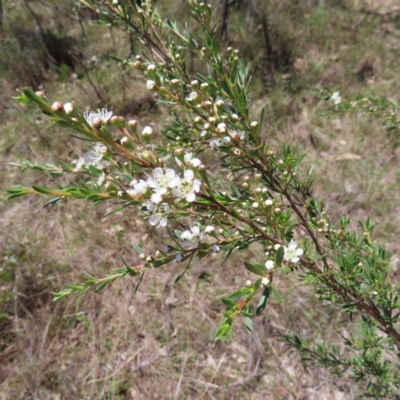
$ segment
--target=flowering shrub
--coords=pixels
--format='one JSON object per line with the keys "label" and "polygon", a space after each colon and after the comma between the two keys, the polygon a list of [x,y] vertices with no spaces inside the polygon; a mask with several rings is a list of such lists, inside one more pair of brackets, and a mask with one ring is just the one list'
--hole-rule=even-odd
{"label": "flowering shrub", "polygon": [[[76,103],[48,103],[43,93],[24,88],[16,99],[22,102],[33,102],[58,125],[73,131],[76,138],[92,142],[91,148],[72,165],[66,163],[39,165],[26,162],[13,164],[24,168],[33,168],[56,175],[67,174],[74,177],[69,186],[54,188],[39,186],[8,188],[9,198],[32,194],[43,194],[51,197],[46,206],[73,197],[89,200],[97,204],[110,200],[119,204],[111,213],[133,206],[139,208],[141,214],[151,225],[165,229],[169,243],[149,255],[134,243],[133,248],[140,253],[141,265],[130,265],[125,261],[121,268],[100,279],[93,277],[79,284],[67,285],[66,289],[54,294],[54,301],[72,294],[80,295],[93,288],[97,292],[125,276],[138,276],[137,290],[147,270],[159,268],[171,262],[185,263],[176,283],[195,264],[216,253],[221,253],[221,261],[230,257],[233,251],[242,251],[257,243],[263,246],[265,257],[257,263],[244,262],[244,267],[256,277],[222,300],[227,309],[214,338],[225,340],[227,336],[232,338],[234,320],[241,315],[248,330],[252,331],[252,320],[263,312],[271,294],[281,299],[273,284],[275,272],[280,269],[313,286],[319,300],[337,303],[350,318],[360,317],[359,329],[343,340],[350,350],[345,354],[323,342],[314,346],[293,332],[282,339],[302,352],[305,362],[326,366],[339,375],[348,372],[355,380],[366,380],[365,390],[376,396],[395,394],[400,385],[396,358],[400,348],[399,320],[400,316],[399,284],[394,284],[389,280],[391,254],[372,240],[373,225],[369,220],[361,222],[362,234],[349,229],[350,218],[344,216],[335,221],[331,219],[323,203],[313,196],[311,174],[301,170],[300,164],[305,155],[299,153],[298,147],[282,143],[270,143],[263,138],[263,112],[255,118],[249,114],[249,72],[235,49],[219,50],[212,18],[212,6],[188,0],[194,18],[201,29],[202,35],[195,38],[189,31],[181,31],[175,22],[161,20],[149,0],[139,5],[134,1],[93,2],[81,1],[98,14],[101,22],[118,27],[143,43],[144,53],[133,60],[114,59],[126,69],[136,68],[147,89],[157,94],[158,102],[171,108],[171,118],[160,139],[151,126],[141,126],[140,121],[128,121],[105,108],[96,112],[82,112]],[[228,175],[228,182],[221,191],[210,177],[209,166],[203,160],[217,156],[222,170]],[[185,60],[190,52],[196,54],[199,64],[207,73],[191,74]],[[343,107],[342,99],[337,91],[331,97],[333,107]]]}

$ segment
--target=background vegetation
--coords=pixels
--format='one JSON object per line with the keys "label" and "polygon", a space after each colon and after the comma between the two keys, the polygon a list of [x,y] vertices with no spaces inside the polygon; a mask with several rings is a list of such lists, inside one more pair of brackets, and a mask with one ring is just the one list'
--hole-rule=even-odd
{"label": "background vegetation", "polygon": [[[240,267],[240,256],[221,266],[218,261],[197,267],[176,286],[172,283],[179,270],[170,267],[161,274],[148,275],[137,296],[133,296],[134,280],[119,281],[100,294],[51,303],[51,291],[64,288],[64,282],[80,282],[84,270],[97,276],[120,266],[120,254],[129,252],[131,240],[148,249],[163,246],[162,237],[129,210],[104,218],[108,205],[91,208],[85,204],[66,201],[45,209],[43,198],[25,198],[0,205],[0,398],[33,399],[163,399],[168,398],[253,399],[354,399],[359,389],[346,379],[334,380],[326,370],[304,369],[297,354],[280,341],[280,335],[296,329],[312,342],[337,339],[348,334],[348,320],[329,305],[318,309],[311,289],[284,275],[274,281],[286,302],[271,301],[266,313],[255,321],[251,336],[238,326],[233,344],[212,341],[224,306],[213,298],[222,296],[250,277]],[[344,97],[383,95],[397,100],[400,83],[400,10],[394,1],[312,0],[213,1],[219,13],[219,37],[229,46],[238,48],[253,72],[252,92],[254,113],[267,104],[268,114],[264,137],[298,142],[307,155],[304,166],[314,168],[317,194],[329,205],[332,218],[340,213],[357,218],[375,217],[377,238],[399,255],[400,213],[400,133],[358,112],[322,117],[331,105],[320,97],[321,89],[339,90]],[[169,117],[132,71],[123,75],[109,55],[127,57],[137,52],[140,46],[107,26],[96,25],[95,16],[74,6],[72,1],[29,0],[3,1],[0,48],[0,126],[1,188],[16,182],[43,184],[43,175],[28,170],[22,175],[6,163],[25,159],[44,163],[48,160],[71,162],[82,153],[83,145],[52,126],[33,106],[14,103],[11,99],[18,87],[28,86],[45,91],[49,100],[67,102],[74,98],[81,108],[91,110],[107,105],[117,114],[142,120],[155,128]],[[183,2],[158,1],[154,2],[160,13],[184,23],[189,18]],[[394,259],[394,280],[400,280],[399,259]]]}

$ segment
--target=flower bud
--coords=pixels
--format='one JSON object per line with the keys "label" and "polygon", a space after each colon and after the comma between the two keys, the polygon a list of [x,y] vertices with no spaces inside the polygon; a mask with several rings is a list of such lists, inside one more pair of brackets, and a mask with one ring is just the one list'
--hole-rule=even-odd
{"label": "flower bud", "polygon": [[224,105],[224,101],[220,99],[216,101],[215,104],[217,107],[222,107]]}
{"label": "flower bud", "polygon": [[154,64],[150,64],[147,68],[147,71],[154,71],[156,70],[156,66]]}
{"label": "flower bud", "polygon": [[102,125],[102,122],[100,118],[98,117],[97,117],[92,120],[92,127],[96,129],[101,129]]}
{"label": "flower bud", "polygon": [[273,202],[271,199],[267,199],[265,202],[265,205],[268,206],[272,206]]}
{"label": "flower bud", "polygon": [[70,103],[66,103],[64,106],[64,109],[67,115],[72,115],[74,113],[75,109],[74,104]]}
{"label": "flower bud", "polygon": [[177,86],[179,84],[179,80],[177,79],[173,79],[170,81],[171,85]]}
{"label": "flower bud", "polygon": [[200,86],[202,90],[208,89],[209,85],[208,83],[202,83]]}
{"label": "flower bud", "polygon": [[142,136],[146,136],[148,137],[152,135],[153,133],[153,129],[149,126],[145,126],[142,131]]}
{"label": "flower bud", "polygon": [[147,80],[146,86],[148,90],[154,90],[156,87],[156,83],[152,80]]}
{"label": "flower bud", "polygon": [[199,116],[197,116],[194,118],[194,122],[196,123],[200,123],[202,120],[203,119]]}
{"label": "flower bud", "polygon": [[280,213],[281,211],[281,209],[279,208],[275,208],[274,211],[276,214]]}
{"label": "flower bud", "polygon": [[59,102],[56,102],[52,104],[51,109],[53,113],[58,113],[62,111],[64,111],[64,107],[63,103]]}
{"label": "flower bud", "polygon": [[141,260],[144,260],[148,257],[147,256],[145,253],[141,253],[139,257],[140,257]]}
{"label": "flower bud", "polygon": [[136,61],[133,63],[133,67],[137,69],[142,69],[142,63],[140,61]]}
{"label": "flower bud", "polygon": [[214,117],[210,117],[209,116],[208,121],[213,124],[214,122],[215,124],[216,120]]}
{"label": "flower bud", "polygon": [[198,86],[199,84],[198,80],[194,80],[192,81],[191,82],[191,86],[194,87]]}
{"label": "flower bud", "polygon": [[176,156],[179,156],[183,154],[184,153],[184,149],[183,148],[179,148],[175,150],[174,153]]}
{"label": "flower bud", "polygon": [[121,144],[122,146],[126,146],[129,142],[129,141],[128,137],[124,136],[121,140]]}
{"label": "flower bud", "polygon": [[250,125],[253,129],[254,128],[258,126],[258,122],[256,121],[252,121]]}

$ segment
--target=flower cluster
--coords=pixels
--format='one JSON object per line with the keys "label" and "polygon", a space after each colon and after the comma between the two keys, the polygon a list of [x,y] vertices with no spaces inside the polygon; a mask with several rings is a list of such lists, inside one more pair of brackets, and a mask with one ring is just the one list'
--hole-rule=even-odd
{"label": "flower cluster", "polygon": [[96,168],[101,170],[105,168],[110,163],[102,158],[107,154],[107,148],[104,144],[100,143],[95,143],[92,145],[92,149],[87,152],[81,157],[79,159],[76,163],[74,170],[76,172],[81,171],[83,167],[87,168],[91,165],[95,166]]}

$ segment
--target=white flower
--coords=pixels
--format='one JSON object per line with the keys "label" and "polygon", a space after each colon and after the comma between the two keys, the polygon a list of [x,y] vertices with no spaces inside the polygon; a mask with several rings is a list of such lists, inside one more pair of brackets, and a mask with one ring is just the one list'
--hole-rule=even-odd
{"label": "white flower", "polygon": [[271,206],[273,203],[274,202],[270,199],[268,199],[265,201],[265,205],[267,206]]}
{"label": "white flower", "polygon": [[146,207],[148,211],[153,213],[149,218],[149,223],[153,226],[161,227],[165,227],[168,223],[168,219],[167,215],[171,213],[171,211],[170,207],[168,203],[163,203],[161,206],[157,207],[153,204],[155,202],[147,201],[146,202]]}
{"label": "white flower", "polygon": [[92,149],[84,154],[83,157],[80,157],[74,170],[75,171],[80,171],[84,164],[87,168],[92,165],[99,169],[103,169],[106,165],[110,164],[106,161],[102,161],[103,157],[107,152],[107,147],[101,143],[94,143]]}
{"label": "white flower", "polygon": [[194,172],[191,170],[184,170],[184,178],[180,180],[178,185],[172,189],[173,194],[179,199],[185,198],[189,202],[193,202],[196,197],[196,193],[200,192],[200,187],[202,182],[199,178],[194,179]]}
{"label": "white flower", "polygon": [[163,249],[164,254],[165,253],[168,253],[170,250],[170,246],[169,245],[165,245]]}
{"label": "white flower", "polygon": [[104,172],[103,171],[99,177],[98,177],[97,181],[97,185],[99,186],[103,184],[106,176]]}
{"label": "white flower", "polygon": [[216,253],[220,252],[220,248],[217,244],[213,244],[212,249],[213,252]]}
{"label": "white flower", "polygon": [[179,253],[179,254],[176,255],[176,261],[179,263],[183,261],[183,255]]}
{"label": "white flower", "polygon": [[198,243],[203,241],[205,239],[205,235],[201,233],[200,226],[196,225],[194,225],[194,226],[189,229],[191,230],[187,230],[182,233],[180,237],[181,242],[183,247],[187,247],[194,248],[198,247]]}
{"label": "white flower", "polygon": [[211,141],[210,142],[210,147],[213,149],[215,149],[219,147],[223,144],[222,139],[215,139]]}
{"label": "white flower", "polygon": [[247,288],[248,287],[252,287],[253,286],[253,282],[250,280],[246,280],[245,284]]}
{"label": "white flower", "polygon": [[339,91],[335,91],[332,95],[330,99],[334,102],[335,105],[337,105],[341,103],[342,99],[341,95],[340,97],[340,93]]}
{"label": "white flower", "polygon": [[206,227],[204,232],[207,233],[213,232],[214,230],[214,226],[208,226]]}
{"label": "white flower", "polygon": [[152,90],[154,89],[156,85],[154,81],[152,80],[147,80],[146,86],[148,90]]}
{"label": "white flower", "polygon": [[261,282],[261,286],[264,287],[269,285],[270,283],[270,279],[267,277],[263,277],[265,278],[262,278]]}
{"label": "white flower", "polygon": [[275,265],[274,261],[270,260],[268,260],[267,262],[266,260],[265,267],[269,270],[271,270],[275,268]]}
{"label": "white flower", "polygon": [[[190,165],[194,168],[198,168],[201,164],[201,160],[197,158],[194,158],[194,156],[192,152],[186,152],[184,156],[184,162],[187,166],[188,164]],[[183,165],[183,164],[176,156],[175,160],[180,167],[184,166]]]}
{"label": "white flower", "polygon": [[131,186],[133,186],[133,188],[136,194],[138,195],[142,195],[146,193],[148,189],[149,186],[147,182],[141,179],[142,180],[138,181],[136,180],[131,182]]}
{"label": "white flower", "polygon": [[245,138],[245,132],[244,132],[240,130],[233,130],[229,132],[229,135],[234,139],[238,141],[246,139]]}
{"label": "white flower", "polygon": [[188,95],[190,96],[186,98],[187,101],[191,101],[195,100],[198,96],[197,92],[193,91]]}
{"label": "white flower", "polygon": [[303,249],[299,248],[298,247],[297,243],[292,239],[288,246],[284,246],[284,260],[288,262],[296,263],[300,260],[299,255],[300,257],[303,253]]}
{"label": "white flower", "polygon": [[165,170],[162,168],[158,167],[154,169],[152,173],[153,177],[149,177],[147,180],[147,185],[160,195],[166,194],[169,191],[167,190],[175,187],[179,184],[180,180],[179,175],[178,177],[173,169],[169,169]]}
{"label": "white flower", "polygon": [[98,109],[97,112],[93,112],[87,113],[89,112],[84,112],[84,117],[89,124],[92,125],[93,121],[96,118],[100,118],[101,122],[105,124],[106,124],[111,117],[113,113],[112,111],[108,111],[107,107],[104,107],[102,110]]}

